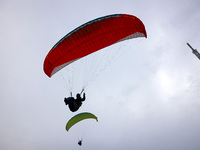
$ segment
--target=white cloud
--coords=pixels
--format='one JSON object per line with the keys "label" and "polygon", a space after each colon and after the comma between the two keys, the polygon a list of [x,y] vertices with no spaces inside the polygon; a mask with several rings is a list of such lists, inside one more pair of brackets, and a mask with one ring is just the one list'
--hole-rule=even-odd
{"label": "white cloud", "polygon": [[[156,82],[157,82],[159,87],[160,87],[161,92],[163,92],[163,94],[167,97],[172,97],[178,95],[183,92],[187,90],[190,86],[190,84],[188,80],[185,76],[180,76],[180,74],[175,74],[166,70],[158,70],[156,77]],[[174,71],[175,73],[175,70],[171,70]]]}

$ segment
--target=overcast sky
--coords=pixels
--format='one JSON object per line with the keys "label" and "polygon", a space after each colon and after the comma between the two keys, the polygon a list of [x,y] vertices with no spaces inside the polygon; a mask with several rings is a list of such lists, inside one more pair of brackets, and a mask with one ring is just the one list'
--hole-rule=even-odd
{"label": "overcast sky", "polygon": [[[0,71],[0,145],[0,149],[9,150],[70,150],[74,149],[95,150],[113,149],[118,150],[126,149],[133,150],[200,150],[200,61],[186,44],[187,41],[195,48],[200,51],[200,0],[170,0],[166,1],[158,0],[125,0],[121,1],[115,0],[57,0],[53,1],[43,0],[0,0]],[[82,24],[99,17],[117,13],[131,14],[140,18],[146,27],[147,39],[141,38],[138,43],[133,40],[131,42],[134,46],[108,67],[94,83],[90,86],[86,92],[87,99],[78,112],[73,113],[64,105],[63,98],[70,95],[66,89],[54,80],[47,77],[43,71],[43,64],[45,57],[54,44],[66,34]],[[88,121],[75,127],[70,132],[66,132],[65,127],[66,123],[73,115],[87,111],[94,113],[98,118],[99,122]],[[83,138],[83,144],[80,148],[77,143],[79,138]]]}

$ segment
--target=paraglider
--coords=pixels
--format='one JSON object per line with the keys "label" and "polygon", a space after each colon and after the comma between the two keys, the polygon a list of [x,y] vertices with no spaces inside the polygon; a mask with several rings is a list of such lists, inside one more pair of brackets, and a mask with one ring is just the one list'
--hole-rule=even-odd
{"label": "paraglider", "polygon": [[[67,123],[65,128],[68,132],[70,128],[73,127],[73,126],[81,121],[88,119],[95,119],[98,123],[98,121],[97,117],[93,114],[88,112],[83,112],[85,113],[80,113],[71,118]],[[81,146],[82,144],[82,139],[78,141],[78,145]]]}
{"label": "paraglider", "polygon": [[69,120],[66,125],[66,129],[68,132],[70,128],[79,122],[86,119],[95,119],[98,123],[98,121],[97,117],[93,114],[88,112],[83,112],[85,113],[80,113],[76,115]]}
{"label": "paraglider", "polygon": [[[88,119],[95,119],[98,123],[98,121],[97,117],[93,114],[88,112],[82,112],[84,113],[80,113],[71,118],[67,123],[65,128],[68,132],[70,128],[73,127],[73,126],[81,121]],[[82,144],[83,139],[82,141],[82,139],[78,141],[78,145],[81,146]]]}
{"label": "paraglider", "polygon": [[75,97],[71,97],[65,98],[64,99],[65,104],[69,106],[69,109],[73,112],[77,111],[79,108],[80,107],[81,107],[83,101],[85,101],[85,97],[86,99],[85,94],[84,92],[83,97],[82,99],[81,96],[79,93],[76,95],[76,99],[73,98]]}

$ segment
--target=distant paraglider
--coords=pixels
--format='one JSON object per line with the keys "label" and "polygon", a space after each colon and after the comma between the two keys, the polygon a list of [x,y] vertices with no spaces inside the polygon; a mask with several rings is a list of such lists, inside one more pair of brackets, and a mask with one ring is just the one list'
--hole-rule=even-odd
{"label": "distant paraglider", "polygon": [[[85,113],[80,113],[76,115],[69,120],[66,125],[66,129],[68,132],[70,128],[76,124],[83,120],[90,119],[95,119],[98,123],[98,121],[97,117],[93,114],[88,112],[83,112]],[[78,141],[78,145],[81,146],[82,144],[82,139]]]}

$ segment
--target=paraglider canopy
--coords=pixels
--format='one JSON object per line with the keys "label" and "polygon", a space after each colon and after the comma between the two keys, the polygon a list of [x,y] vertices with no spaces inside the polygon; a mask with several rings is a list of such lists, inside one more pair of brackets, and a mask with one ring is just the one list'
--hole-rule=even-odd
{"label": "paraglider canopy", "polygon": [[70,128],[77,123],[83,120],[88,119],[96,119],[96,121],[98,121],[97,117],[93,114],[88,112],[83,112],[85,113],[80,113],[76,115],[69,120],[66,125],[66,129],[68,132]]}
{"label": "paraglider canopy", "polygon": [[84,24],[75,29],[62,38],[62,39],[55,44],[46,57],[44,63],[44,71],[46,75],[50,77],[64,67],[83,57],[95,52],[103,48],[124,40],[140,37],[147,37],[146,31],[142,21],[136,17],[131,15],[125,14],[113,14],[115,15],[110,15],[95,19]]}

